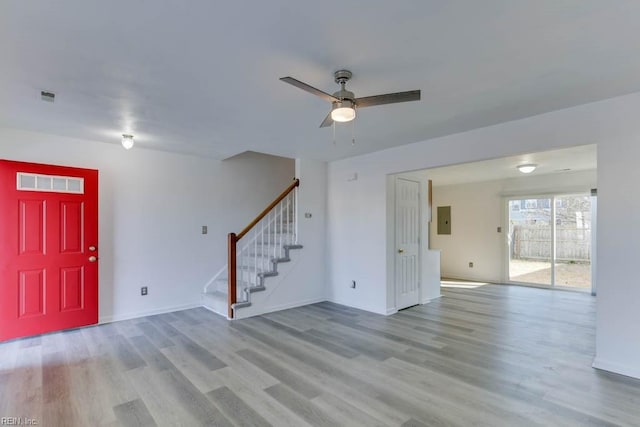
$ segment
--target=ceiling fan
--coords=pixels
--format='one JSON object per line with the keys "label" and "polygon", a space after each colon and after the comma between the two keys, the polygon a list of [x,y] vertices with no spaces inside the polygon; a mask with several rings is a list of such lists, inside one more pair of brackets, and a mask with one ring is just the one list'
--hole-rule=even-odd
{"label": "ceiling fan", "polygon": [[345,85],[352,78],[352,73],[347,70],[339,70],[334,73],[335,82],[341,86],[340,90],[331,95],[307,84],[292,77],[282,77],[280,80],[320,97],[332,103],[332,108],[319,127],[326,127],[331,125],[335,122],[347,122],[353,120],[356,115],[356,108],[360,108],[386,104],[420,100],[421,92],[417,90],[402,92],[391,93],[360,98],[356,98],[353,92],[346,90]]}

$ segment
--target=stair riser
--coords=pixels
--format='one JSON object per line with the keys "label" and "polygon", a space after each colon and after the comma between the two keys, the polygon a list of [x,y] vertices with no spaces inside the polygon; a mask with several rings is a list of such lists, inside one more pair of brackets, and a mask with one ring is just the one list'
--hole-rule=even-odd
{"label": "stair riser", "polygon": [[238,267],[241,265],[254,267],[257,265],[258,269],[261,270],[269,269],[271,265],[271,261],[274,257],[272,253],[261,256],[255,257],[250,255],[238,257],[237,262]]}
{"label": "stair riser", "polygon": [[[295,236],[294,232],[288,232],[284,233],[274,232],[269,233],[265,232],[263,238],[258,238],[257,243],[257,246],[264,246],[280,244],[280,240],[282,239],[283,244],[288,244],[294,242]],[[247,245],[250,247],[254,246],[256,243],[252,242]]]}
{"label": "stair riser", "polygon": [[205,294],[203,298],[203,305],[216,313],[226,317],[227,316],[228,306],[227,307],[228,302],[224,298],[218,297],[214,297],[210,295]]}
{"label": "stair riser", "polygon": [[262,284],[260,280],[260,276],[256,274],[244,274],[240,275],[240,273],[238,273],[237,280],[247,284],[251,286],[260,285]]}
{"label": "stair riser", "polygon": [[[265,233],[265,239],[264,244],[268,243],[269,235],[271,239],[271,243],[279,243],[281,238],[284,245],[285,244],[291,243],[294,241],[295,235],[294,233]],[[262,243],[260,239],[259,238],[258,244]]]}
{"label": "stair riser", "polygon": [[238,250],[237,253],[240,254],[243,252],[253,255],[254,254],[265,254],[267,255],[276,253],[284,250],[283,246],[290,245],[294,244],[290,241],[293,236],[284,236],[281,244],[280,240],[278,235],[278,240],[273,239],[269,242],[262,242],[258,241],[257,244],[249,244],[245,249],[243,246],[243,250]]}
{"label": "stair riser", "polygon": [[[258,276],[254,276],[252,281],[247,281],[245,276],[242,281],[238,276],[237,283],[237,288],[239,292],[246,287],[251,286],[256,286],[261,284]],[[225,280],[220,280],[210,287],[209,292],[221,292],[226,294],[228,291],[228,282],[225,278]]]}

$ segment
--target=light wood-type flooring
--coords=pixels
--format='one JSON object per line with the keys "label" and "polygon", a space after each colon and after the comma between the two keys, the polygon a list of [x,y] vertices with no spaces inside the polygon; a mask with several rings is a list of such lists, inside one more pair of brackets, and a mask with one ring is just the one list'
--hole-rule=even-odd
{"label": "light wood-type flooring", "polygon": [[442,299],[386,317],[330,303],[321,303],[239,321],[230,322],[201,308],[19,340],[0,344],[0,417],[22,417],[23,426],[32,419],[41,426],[151,425],[280,426],[579,426],[640,425],[640,381],[593,369],[595,299],[587,294],[490,284],[472,289],[444,289]]}

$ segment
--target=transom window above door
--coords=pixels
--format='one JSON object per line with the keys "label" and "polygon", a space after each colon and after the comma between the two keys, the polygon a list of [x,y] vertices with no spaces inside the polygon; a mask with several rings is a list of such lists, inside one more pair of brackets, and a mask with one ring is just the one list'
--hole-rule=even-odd
{"label": "transom window above door", "polygon": [[23,191],[38,191],[63,193],[84,194],[84,178],[72,177],[58,176],[18,172],[17,175],[17,189]]}

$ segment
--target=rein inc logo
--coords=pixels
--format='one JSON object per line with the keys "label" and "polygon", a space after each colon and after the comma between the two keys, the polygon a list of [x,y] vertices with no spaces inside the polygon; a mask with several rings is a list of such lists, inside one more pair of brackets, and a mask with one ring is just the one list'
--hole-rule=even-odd
{"label": "rein inc logo", "polygon": [[20,426],[24,425],[29,426],[29,425],[34,426],[40,424],[36,418],[24,417],[0,417],[0,425],[5,426]]}

